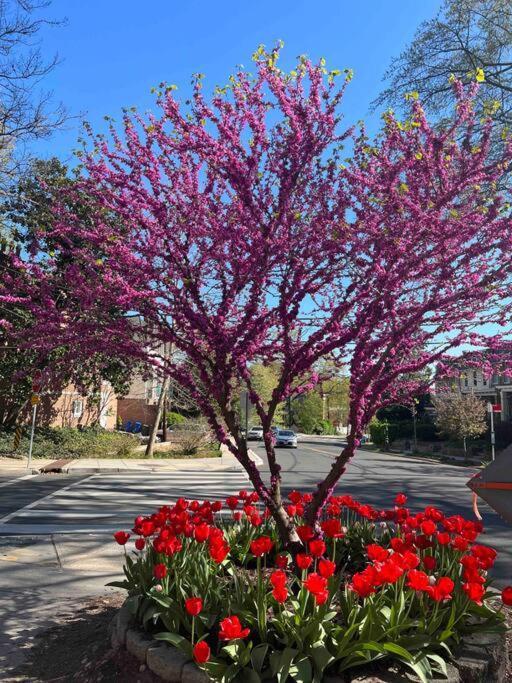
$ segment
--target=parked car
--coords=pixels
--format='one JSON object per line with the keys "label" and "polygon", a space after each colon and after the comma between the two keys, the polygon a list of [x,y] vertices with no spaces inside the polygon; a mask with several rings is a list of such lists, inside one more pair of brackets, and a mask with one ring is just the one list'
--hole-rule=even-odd
{"label": "parked car", "polygon": [[293,430],[287,430],[279,429],[276,434],[276,446],[286,446],[294,448],[297,448],[297,436]]}
{"label": "parked car", "polygon": [[261,426],[253,426],[248,432],[247,436],[247,440],[262,440],[263,438],[263,427]]}

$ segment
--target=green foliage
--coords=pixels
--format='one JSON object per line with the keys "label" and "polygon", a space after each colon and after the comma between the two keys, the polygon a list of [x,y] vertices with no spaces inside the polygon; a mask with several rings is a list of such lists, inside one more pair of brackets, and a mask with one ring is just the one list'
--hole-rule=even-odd
{"label": "green foliage", "polygon": [[[386,428],[390,445],[397,439],[412,439],[414,435],[414,424],[412,420],[395,422],[391,422],[374,418],[369,425],[369,429],[372,442],[377,445],[382,446],[385,444]],[[435,423],[427,421],[416,422],[416,434],[418,440],[429,441],[438,441],[439,437]]]}
{"label": "green foliage", "polygon": [[[280,368],[279,364],[275,363],[268,365],[264,365],[260,363],[256,363],[251,366],[251,381],[256,391],[266,404],[270,401],[273,392],[278,383],[280,375]],[[273,421],[277,424],[285,424],[285,403],[280,403],[276,408]]]}
{"label": "green foliage", "polygon": [[317,427],[320,431],[321,434],[330,435],[334,435],[336,432],[334,425],[328,420],[320,420],[318,423]]}
{"label": "green foliage", "polygon": [[167,414],[167,423],[168,427],[172,428],[181,425],[186,424],[187,418],[179,413],[175,412],[171,412]]}
{"label": "green foliage", "polygon": [[311,392],[294,400],[292,404],[293,417],[293,421],[302,432],[307,433],[314,433],[316,429],[321,431],[320,423],[323,417],[323,404],[322,399],[317,392]]}
{"label": "green foliage", "polygon": [[[106,431],[100,428],[87,428],[81,431],[77,429],[67,428],[52,428],[36,429],[34,441],[33,457],[55,458],[128,457],[132,456],[139,442],[135,436],[123,433]],[[1,430],[0,435],[0,455],[13,455],[14,431]],[[26,427],[17,453],[22,455],[28,453],[29,441],[29,428]]]}

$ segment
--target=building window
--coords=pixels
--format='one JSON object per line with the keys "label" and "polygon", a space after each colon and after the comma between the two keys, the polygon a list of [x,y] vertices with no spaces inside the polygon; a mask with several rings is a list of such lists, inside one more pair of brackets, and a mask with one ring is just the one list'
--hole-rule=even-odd
{"label": "building window", "polygon": [[475,371],[473,371],[473,385],[476,386],[477,386],[478,383],[477,378],[477,372]]}
{"label": "building window", "polygon": [[488,382],[488,381],[484,374],[482,378],[482,380],[483,386],[487,386]]}
{"label": "building window", "polygon": [[79,399],[78,400],[74,400],[72,404],[72,411],[73,417],[78,418],[82,417],[83,411],[83,401]]}
{"label": "building window", "polygon": [[467,387],[468,387],[468,377],[466,373],[465,372],[463,376],[464,378],[464,386]]}

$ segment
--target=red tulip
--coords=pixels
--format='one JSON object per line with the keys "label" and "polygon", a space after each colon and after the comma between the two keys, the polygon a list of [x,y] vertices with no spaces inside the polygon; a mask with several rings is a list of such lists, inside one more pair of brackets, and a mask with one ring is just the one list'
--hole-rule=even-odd
{"label": "red tulip", "polygon": [[280,587],[284,587],[287,581],[287,577],[284,571],[280,570],[276,570],[271,574],[270,578],[270,582],[274,588]]}
{"label": "red tulip", "polygon": [[321,605],[325,603],[327,601],[329,593],[328,590],[323,590],[314,594],[314,598],[317,605]]}
{"label": "red tulip", "polygon": [[371,544],[366,547],[368,558],[372,561],[382,562],[387,559],[389,555],[389,551],[376,544]]}
{"label": "red tulip", "polygon": [[314,537],[314,532],[312,528],[308,525],[301,525],[296,528],[297,533],[301,541],[304,543],[310,540]]}
{"label": "red tulip", "polygon": [[197,525],[194,530],[194,538],[199,542],[205,542],[208,538],[210,534],[210,528],[208,524],[203,522],[203,523]]}
{"label": "red tulip", "polygon": [[161,563],[154,565],[153,572],[154,575],[159,581],[167,576],[167,568],[165,564]]}
{"label": "red tulip", "polygon": [[404,493],[400,493],[396,495],[395,500],[395,504],[399,506],[402,506],[406,504],[407,501],[407,497]]}
{"label": "red tulip", "polygon": [[432,556],[425,556],[423,559],[423,564],[426,569],[427,570],[431,572],[435,569],[437,562],[436,558]]}
{"label": "red tulip", "polygon": [[508,606],[512,606],[512,586],[508,586],[503,589],[503,590],[501,595],[503,603]]}
{"label": "red tulip", "polygon": [[252,554],[258,557],[270,552],[273,546],[272,540],[267,536],[261,536],[251,542],[250,547]]}
{"label": "red tulip", "polygon": [[137,538],[135,542],[135,546],[138,551],[142,551],[143,550],[145,546],[145,542],[144,538]]}
{"label": "red tulip", "polygon": [[122,531],[117,531],[114,535],[114,537],[117,543],[124,546],[127,542],[130,537],[130,534],[126,532]]}
{"label": "red tulip", "polygon": [[238,505],[239,501],[237,496],[233,496],[226,498],[226,503],[228,507],[232,510],[236,509]]}
{"label": "red tulip", "polygon": [[416,591],[424,591],[430,586],[429,582],[429,578],[425,572],[413,569],[408,572],[407,579],[407,586]]}
{"label": "red tulip", "polygon": [[430,586],[425,592],[433,599],[438,602],[448,599],[451,599],[451,594],[453,590],[454,586],[454,582],[448,577],[440,577],[434,586]]}
{"label": "red tulip", "polygon": [[427,536],[431,536],[435,533],[437,528],[435,523],[431,520],[430,519],[423,521],[421,524],[421,529],[423,533]]}
{"label": "red tulip", "polygon": [[192,616],[196,616],[202,611],[203,605],[202,599],[198,597],[190,597],[185,600],[185,607],[187,612]]}
{"label": "red tulip", "polygon": [[311,593],[315,594],[320,593],[326,590],[327,586],[327,580],[323,577],[316,573],[312,573],[305,579],[304,584],[305,588]]}
{"label": "red tulip", "polygon": [[309,555],[303,553],[299,553],[296,557],[296,563],[299,569],[305,570],[312,564],[313,558]]}
{"label": "red tulip", "polygon": [[371,594],[375,592],[375,590],[371,582],[367,576],[362,572],[353,575],[350,587],[354,592],[358,593],[360,597],[364,598]]}
{"label": "red tulip", "polygon": [[248,628],[243,629],[239,619],[236,615],[234,616],[228,617],[221,621],[220,625],[219,638],[221,640],[231,640],[245,638],[250,633],[250,629]]}
{"label": "red tulip", "polygon": [[199,664],[203,664],[207,662],[210,658],[211,651],[209,645],[203,640],[198,642],[197,642],[193,649],[193,654],[195,661]]}
{"label": "red tulip", "polygon": [[320,559],[318,566],[318,570],[321,576],[325,578],[329,578],[334,574],[336,567],[335,563],[327,559]]}
{"label": "red tulip", "polygon": [[485,588],[481,583],[473,582],[464,583],[462,587],[468,598],[480,606],[482,603],[482,599],[485,593]]}
{"label": "red tulip", "polygon": [[281,604],[285,602],[288,597],[288,589],[284,586],[277,586],[272,590],[272,594],[274,598],[277,602]]}
{"label": "red tulip", "polygon": [[289,560],[288,556],[284,555],[277,555],[275,559],[275,564],[278,568],[282,569],[286,569],[288,565]]}
{"label": "red tulip", "polygon": [[333,519],[328,519],[321,523],[321,527],[326,537],[331,538],[342,538],[344,534],[342,533],[342,529],[340,520],[335,518],[331,518]]}
{"label": "red tulip", "polygon": [[318,539],[314,539],[309,542],[309,553],[315,557],[321,557],[325,553],[326,549],[326,545],[322,540]]}

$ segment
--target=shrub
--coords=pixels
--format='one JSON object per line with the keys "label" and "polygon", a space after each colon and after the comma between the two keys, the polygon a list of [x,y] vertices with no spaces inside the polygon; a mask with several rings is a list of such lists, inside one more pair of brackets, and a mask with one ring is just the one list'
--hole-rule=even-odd
{"label": "shrub", "polygon": [[[381,421],[375,418],[371,422],[369,428],[372,441],[377,445],[383,446],[385,442],[386,424],[390,445],[397,439],[412,439],[414,435],[414,424],[412,420],[408,421],[392,422]],[[433,441],[439,440],[439,438],[435,424],[427,421],[416,422],[416,432],[418,440]]]}
{"label": "shrub", "polygon": [[257,494],[244,491],[225,500],[231,519],[220,514],[223,503],[178,500],[174,506],[164,506],[154,514],[134,520],[135,555],[125,549],[131,534],[120,531],[114,536],[126,551],[125,580],[110,584],[128,590],[129,604],[138,622],[158,640],[167,641],[192,656],[214,681],[289,681],[320,681],[324,676],[388,658],[411,668],[424,682],[443,672],[452,647],[472,631],[504,630],[502,614],[488,605],[487,573],[497,557],[494,549],[475,543],[483,525],[457,516],[446,517],[432,505],[414,515],[405,507],[406,497],[399,493],[392,509],[379,511],[345,496],[332,496],[321,521],[322,539],[301,518],[310,496],[291,492],[288,510],[302,542],[302,551],[293,556],[280,546],[274,519],[260,507]]}
{"label": "shrub", "polygon": [[329,435],[333,435],[337,432],[336,431],[333,424],[328,420],[322,420],[318,422],[318,427],[321,434]]}
{"label": "shrub", "polygon": [[[58,458],[103,457],[130,457],[139,443],[135,436],[115,431],[112,432],[93,427],[82,430],[67,427],[63,428],[39,428],[35,430],[33,453],[33,457]],[[6,455],[13,455],[13,440],[14,436],[12,432],[0,432],[0,453]],[[30,428],[26,427],[17,453],[24,455],[28,453]]]}
{"label": "shrub", "polygon": [[210,428],[204,420],[186,420],[184,423],[176,425],[173,435],[173,441],[177,444],[179,449],[184,455],[193,456],[197,454],[202,449],[208,446],[213,440]]}
{"label": "shrub", "polygon": [[167,423],[168,427],[173,428],[177,426],[182,425],[187,422],[187,418],[179,413],[175,412],[170,412],[167,416]]}

